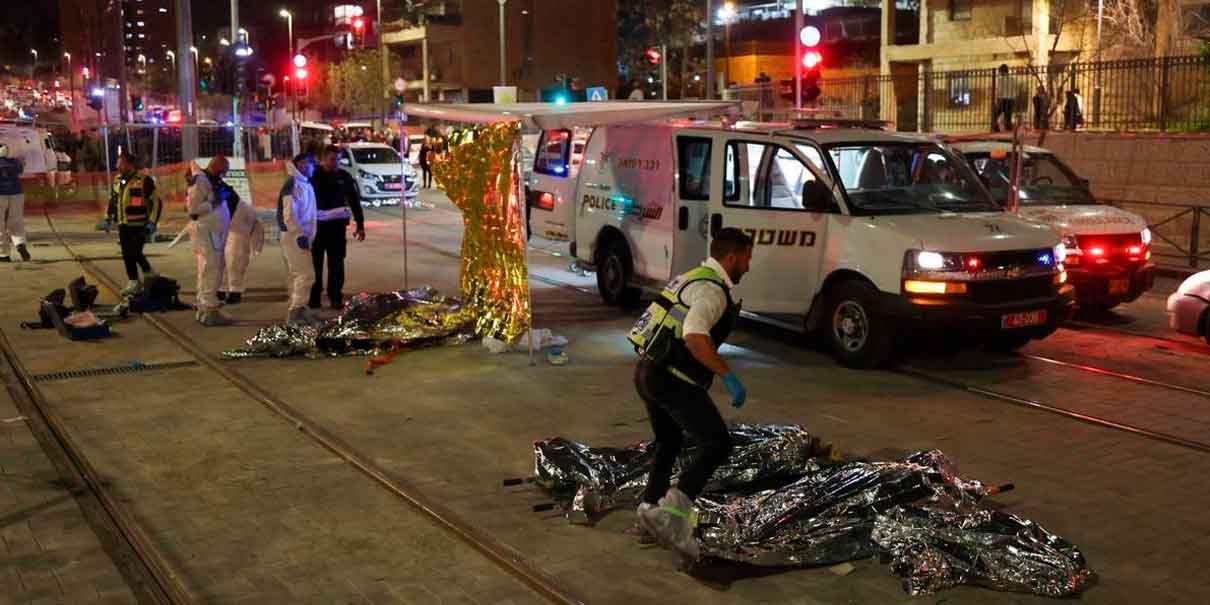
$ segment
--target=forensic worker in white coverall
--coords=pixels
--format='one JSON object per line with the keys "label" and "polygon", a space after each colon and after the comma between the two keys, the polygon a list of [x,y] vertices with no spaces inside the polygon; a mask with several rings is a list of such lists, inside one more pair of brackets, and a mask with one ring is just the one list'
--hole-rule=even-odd
{"label": "forensic worker in white coverall", "polygon": [[250,200],[243,200],[232,190],[227,199],[227,206],[231,216],[225,251],[226,266],[218,298],[227,305],[240,304],[245,288],[245,276],[252,257],[260,254],[263,249],[265,236],[263,227]]}
{"label": "forensic worker in white coverall", "polygon": [[230,221],[229,209],[219,196],[221,179],[228,169],[228,160],[221,155],[213,158],[202,172],[195,172],[194,181],[188,191],[188,213],[192,223],[192,232],[197,265],[196,319],[204,326],[210,327],[230,324],[230,320],[218,312],[221,302],[217,296],[224,272],[226,239]]}
{"label": "forensic worker in white coverall", "polygon": [[287,267],[287,289],[289,297],[289,309],[286,322],[293,324],[303,324],[315,322],[316,318],[308,307],[310,291],[315,279],[313,259],[310,250],[317,231],[317,210],[315,193],[309,181],[314,169],[312,157],[300,153],[287,167],[288,177],[281,189],[277,202],[277,221],[282,234],[281,246]]}

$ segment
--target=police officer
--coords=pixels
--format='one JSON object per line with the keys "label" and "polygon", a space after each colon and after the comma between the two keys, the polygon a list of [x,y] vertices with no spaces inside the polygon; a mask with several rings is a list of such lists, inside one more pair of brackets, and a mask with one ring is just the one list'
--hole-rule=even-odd
{"label": "police officer", "polygon": [[144,253],[145,242],[154,235],[161,213],[161,205],[154,178],[139,170],[136,158],[124,152],[119,154],[117,163],[118,173],[113,183],[105,220],[106,230],[115,223],[118,227],[121,252],[128,280],[126,287],[120,292],[124,297],[140,291],[139,268],[145,276],[155,275]]}
{"label": "police officer", "polygon": [[24,166],[20,159],[10,157],[10,151],[7,145],[0,143],[0,262],[10,262],[10,245],[14,245],[24,261],[29,261],[31,257],[26,245],[23,217],[24,213],[24,196],[20,179]]}
{"label": "police officer", "polygon": [[[694,533],[696,517],[693,503],[717,467],[726,461],[732,449],[729,431],[707,391],[715,375],[722,377],[735,409],[744,405],[747,390],[718,352],[737,320],[741,306],[733,300],[731,290],[749,269],[753,240],[736,228],[721,229],[711,242],[709,258],[696,268],[672,280],[631,331],[630,338],[640,355],[635,374],[635,385],[646,406],[655,438],[656,456],[638,512],[639,524],[665,545],[674,548],[687,558],[695,561],[700,553]],[[685,466],[675,487],[669,487],[673,466],[682,448],[685,433],[692,437],[698,448],[697,457]]]}
{"label": "police officer", "polygon": [[308,303],[310,309],[319,309],[324,288],[323,267],[326,254],[328,266],[327,292],[332,309],[341,309],[343,305],[343,295],[345,260],[347,249],[347,230],[351,217],[356,224],[354,235],[358,241],[365,241],[364,217],[356,184],[351,176],[337,165],[340,149],[334,146],[327,146],[324,150],[312,179],[317,206],[318,230],[311,248],[314,267],[314,279]]}

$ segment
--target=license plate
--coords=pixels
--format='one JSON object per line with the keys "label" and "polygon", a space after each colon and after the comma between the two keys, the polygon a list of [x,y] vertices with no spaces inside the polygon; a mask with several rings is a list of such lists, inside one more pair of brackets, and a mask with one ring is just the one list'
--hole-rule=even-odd
{"label": "license plate", "polygon": [[389,190],[397,190],[401,189],[401,183],[384,183],[383,188]]}
{"label": "license plate", "polygon": [[1128,279],[1113,279],[1109,281],[1108,291],[1110,295],[1126,294],[1129,292],[1130,282]]}
{"label": "license plate", "polygon": [[1042,325],[1046,323],[1047,314],[1046,310],[1037,310],[1003,315],[1001,325],[1002,329],[1012,329],[1033,326]]}

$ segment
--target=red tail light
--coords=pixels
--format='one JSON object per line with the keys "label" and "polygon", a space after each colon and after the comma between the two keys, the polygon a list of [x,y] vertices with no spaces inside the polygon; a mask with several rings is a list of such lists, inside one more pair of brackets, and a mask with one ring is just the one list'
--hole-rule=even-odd
{"label": "red tail light", "polygon": [[966,269],[971,270],[976,270],[980,269],[982,265],[980,257],[967,257],[965,260]]}
{"label": "red tail light", "polygon": [[1088,255],[1095,257],[1101,257],[1105,256],[1106,252],[1105,248],[1100,246],[1096,246],[1088,249]]}
{"label": "red tail light", "polygon": [[555,203],[554,195],[548,192],[543,192],[536,198],[535,207],[545,210],[553,210]]}

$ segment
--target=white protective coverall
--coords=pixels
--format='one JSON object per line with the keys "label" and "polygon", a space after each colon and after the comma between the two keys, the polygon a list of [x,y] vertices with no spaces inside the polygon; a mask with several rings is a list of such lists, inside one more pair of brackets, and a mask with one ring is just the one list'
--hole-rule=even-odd
{"label": "white protective coverall", "polygon": [[252,257],[260,254],[263,250],[265,235],[263,226],[258,219],[255,209],[250,201],[241,199],[231,217],[227,241],[225,249],[226,267],[220,290],[230,293],[243,293],[245,289],[245,280],[246,272]]}
{"label": "white protective coverall", "polygon": [[[307,308],[311,287],[315,279],[312,255],[309,249],[315,238],[317,227],[317,215],[316,198],[308,177],[301,174],[293,163],[287,163],[287,171],[289,175],[279,194],[277,217],[282,234],[281,247],[287,267],[287,289],[289,296],[289,309]],[[305,239],[306,249],[299,244],[300,237]]]}
{"label": "white protective coverall", "polygon": [[195,181],[188,191],[188,213],[192,221],[192,236],[197,263],[197,306],[200,312],[217,311],[221,303],[217,296],[223,277],[226,240],[230,222],[229,210],[226,205],[219,202],[208,174],[193,165]]}

